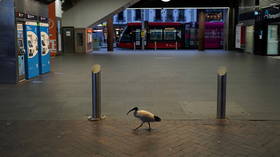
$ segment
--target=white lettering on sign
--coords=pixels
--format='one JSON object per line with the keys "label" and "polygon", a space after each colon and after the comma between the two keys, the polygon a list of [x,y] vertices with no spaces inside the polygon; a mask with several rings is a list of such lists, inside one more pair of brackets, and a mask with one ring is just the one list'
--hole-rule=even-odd
{"label": "white lettering on sign", "polygon": [[66,31],[66,36],[71,36],[71,32],[70,31]]}
{"label": "white lettering on sign", "polygon": [[280,13],[276,13],[278,14],[272,14],[274,15],[270,14],[265,15],[266,18],[269,19],[275,19],[280,17]]}

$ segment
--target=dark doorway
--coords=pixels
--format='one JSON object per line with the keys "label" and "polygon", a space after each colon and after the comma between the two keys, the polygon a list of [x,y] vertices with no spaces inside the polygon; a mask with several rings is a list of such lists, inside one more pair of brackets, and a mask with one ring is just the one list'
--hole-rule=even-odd
{"label": "dark doorway", "polygon": [[64,27],[62,28],[63,40],[63,53],[74,53],[75,48],[74,45],[75,44],[74,41],[74,27]]}
{"label": "dark doorway", "polygon": [[267,44],[266,45],[267,37],[267,24],[265,23],[256,23],[255,26],[254,37],[255,42],[254,46],[255,54],[264,55],[266,54]]}

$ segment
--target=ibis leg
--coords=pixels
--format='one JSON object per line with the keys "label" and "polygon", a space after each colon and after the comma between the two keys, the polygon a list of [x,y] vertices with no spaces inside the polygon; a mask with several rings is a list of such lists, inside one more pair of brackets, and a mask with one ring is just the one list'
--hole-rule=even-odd
{"label": "ibis leg", "polygon": [[136,130],[141,127],[143,127],[141,126],[145,123],[143,122],[140,124],[141,125],[134,129]]}
{"label": "ibis leg", "polygon": [[149,130],[151,130],[150,123],[151,122],[148,122],[149,126]]}

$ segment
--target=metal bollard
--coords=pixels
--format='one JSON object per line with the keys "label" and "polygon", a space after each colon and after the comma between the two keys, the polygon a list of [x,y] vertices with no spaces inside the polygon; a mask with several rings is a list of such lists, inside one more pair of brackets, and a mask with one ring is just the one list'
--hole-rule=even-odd
{"label": "metal bollard", "polygon": [[90,116],[89,115],[88,120],[95,121],[97,121],[102,119],[106,117],[102,116],[101,115],[101,66],[98,64],[94,64],[92,68],[92,116]]}
{"label": "metal bollard", "polygon": [[134,51],[136,51],[136,43],[134,41],[133,44]]}
{"label": "metal bollard", "polygon": [[154,49],[156,52],[157,48],[157,42],[155,40],[154,45],[155,46]]}
{"label": "metal bollard", "polygon": [[176,40],[176,50],[178,50],[178,44]]}
{"label": "metal bollard", "polygon": [[226,111],[226,87],[227,75],[227,71],[225,67],[220,67],[218,71],[218,76],[217,74],[218,80],[218,86],[217,95],[217,119],[225,119]]}

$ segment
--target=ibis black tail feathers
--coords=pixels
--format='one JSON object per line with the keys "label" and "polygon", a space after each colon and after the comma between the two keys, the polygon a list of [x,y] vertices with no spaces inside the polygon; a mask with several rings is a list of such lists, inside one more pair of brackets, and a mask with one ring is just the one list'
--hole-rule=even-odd
{"label": "ibis black tail feathers", "polygon": [[159,121],[157,122],[161,121],[161,118],[157,117],[159,116],[154,116],[155,121]]}

